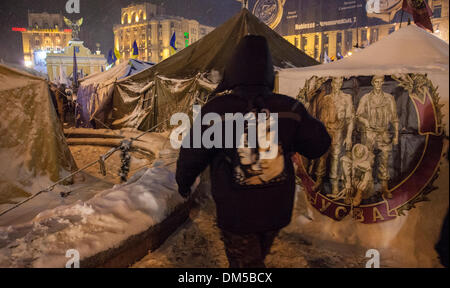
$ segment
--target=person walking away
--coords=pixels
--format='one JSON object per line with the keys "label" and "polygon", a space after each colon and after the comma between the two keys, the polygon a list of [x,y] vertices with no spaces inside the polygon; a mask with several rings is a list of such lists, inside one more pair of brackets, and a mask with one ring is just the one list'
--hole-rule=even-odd
{"label": "person walking away", "polygon": [[[270,149],[259,146],[253,147],[249,145],[235,147],[236,140],[243,135],[234,135],[232,148],[206,148],[202,143],[201,148],[181,148],[177,164],[176,179],[180,194],[185,198],[189,197],[193,183],[198,176],[207,166],[211,164],[211,193],[216,204],[217,224],[221,231],[227,257],[231,268],[265,267],[264,261],[269,252],[273,242],[279,231],[290,223],[294,204],[295,186],[295,174],[291,157],[297,152],[310,159],[319,158],[329,150],[331,140],[324,125],[309,114],[300,102],[290,97],[273,93],[275,76],[267,40],[263,36],[247,35],[239,43],[225,70],[222,80],[207,104],[202,107],[201,114],[216,113],[221,116],[222,133],[224,133],[227,120],[227,113],[247,115],[266,115],[266,127],[257,125],[258,138],[268,136],[273,141]],[[246,143],[252,142],[251,124],[246,124],[243,134]],[[186,138],[192,143],[193,129]],[[274,133],[272,128],[278,126],[278,131]],[[222,142],[231,141],[222,137]],[[202,126],[203,132],[208,127]],[[227,147],[225,142],[221,147]]]}

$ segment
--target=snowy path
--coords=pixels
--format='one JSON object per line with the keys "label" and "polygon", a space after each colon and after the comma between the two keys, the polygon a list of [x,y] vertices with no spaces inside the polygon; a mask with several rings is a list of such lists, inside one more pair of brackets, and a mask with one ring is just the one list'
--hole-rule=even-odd
{"label": "snowy path", "polygon": [[[197,201],[197,206],[192,209],[190,219],[171,236],[161,247],[133,265],[134,268],[227,268],[228,264],[220,236],[220,231],[215,225],[215,207],[213,201],[208,195],[202,194]],[[365,250],[354,246],[338,246],[334,244],[305,239],[302,235],[296,232],[296,224],[292,223],[282,231],[275,241],[271,251],[266,260],[267,268],[281,268],[346,267],[365,268]]]}

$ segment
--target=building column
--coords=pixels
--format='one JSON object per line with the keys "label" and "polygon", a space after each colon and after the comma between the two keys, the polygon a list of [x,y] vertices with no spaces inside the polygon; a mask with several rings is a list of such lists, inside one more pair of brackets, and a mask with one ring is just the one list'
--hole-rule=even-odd
{"label": "building column", "polygon": [[[57,67],[56,65],[52,65],[52,73],[53,81],[59,80],[58,79],[58,75],[60,74],[56,74],[59,72],[55,71],[58,69],[56,69]],[[49,79],[51,79],[50,76],[49,74]]]}
{"label": "building column", "polygon": [[337,58],[337,32],[335,31],[332,31],[328,32],[328,55],[330,58],[333,57]]}

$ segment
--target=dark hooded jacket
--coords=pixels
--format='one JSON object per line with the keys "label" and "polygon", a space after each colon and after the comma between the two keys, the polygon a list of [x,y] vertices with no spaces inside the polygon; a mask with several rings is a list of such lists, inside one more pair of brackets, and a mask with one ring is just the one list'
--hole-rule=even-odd
{"label": "dark hooded jacket", "polygon": [[[236,149],[214,148],[182,148],[178,159],[176,177],[180,194],[186,197],[190,192],[190,188],[196,178],[207,166],[211,164],[211,191],[217,207],[217,220],[219,228],[236,233],[254,233],[280,229],[289,224],[292,216],[295,190],[295,176],[291,156],[297,152],[308,158],[318,158],[328,151],[331,140],[325,128],[322,123],[310,116],[302,104],[291,97],[272,93],[274,86],[274,70],[270,53],[266,39],[260,36],[249,35],[243,38],[237,47],[224,73],[223,79],[213,94],[212,100],[202,108],[201,114],[214,113],[221,115],[228,113],[240,113],[245,114],[250,111],[267,109],[272,113],[279,113],[279,115],[291,115],[291,117],[279,117],[278,124],[278,140],[284,154],[286,176],[284,182],[253,188],[241,188],[233,185],[233,168],[229,160],[236,153]],[[203,131],[208,127],[202,126]],[[220,93],[224,95],[215,96]]]}

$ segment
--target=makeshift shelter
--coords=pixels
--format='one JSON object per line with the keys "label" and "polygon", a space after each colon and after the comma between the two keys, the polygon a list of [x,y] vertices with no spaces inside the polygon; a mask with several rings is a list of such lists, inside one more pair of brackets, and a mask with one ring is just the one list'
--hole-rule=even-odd
{"label": "makeshift shelter", "polygon": [[76,164],[66,143],[60,122],[57,117],[51,98],[48,83],[43,79],[5,66],[0,64],[0,100],[2,104],[0,115],[0,204],[14,203],[17,198],[25,197],[42,189],[76,169]]}
{"label": "makeshift shelter", "polygon": [[[340,127],[337,123],[343,120],[340,132],[329,130],[336,140],[329,156],[315,162],[297,157],[298,171],[307,205],[302,206],[304,214],[299,220],[304,234],[326,241],[359,245],[368,249],[377,249],[381,254],[381,266],[398,265],[416,267],[433,267],[439,265],[434,247],[439,238],[443,220],[448,210],[449,198],[448,160],[444,156],[448,148],[448,112],[449,90],[449,46],[443,41],[422,29],[412,25],[395,32],[352,56],[333,63],[300,69],[287,69],[279,72],[279,92],[300,99],[314,116],[324,121],[327,127],[332,127],[330,117],[337,117],[333,127]],[[340,94],[333,94],[332,85],[338,85],[340,77],[344,77]],[[338,140],[339,135],[350,135],[351,147],[345,147],[348,141]],[[331,95],[337,95],[333,105],[326,107]],[[383,83],[382,92],[376,92],[377,80]],[[351,101],[353,107],[340,107],[344,101]],[[353,202],[359,192],[362,196],[362,203]],[[388,181],[388,193],[383,192],[383,184]],[[324,177],[320,174],[321,169],[327,171]],[[333,184],[339,193],[333,194]],[[319,177],[324,182],[320,186]]]}
{"label": "makeshift shelter", "polygon": [[94,128],[107,128],[102,126],[108,115],[103,112],[110,111],[112,102],[112,97],[114,89],[114,85],[118,80],[123,79],[138,73],[153,66],[153,63],[132,59],[128,60],[130,61],[123,62],[104,72],[93,74],[81,80],[77,94],[78,110],[77,108],[78,118],[77,125],[86,128],[92,128],[92,126],[97,126]]}
{"label": "makeshift shelter", "polygon": [[267,39],[272,56],[274,65],[279,68],[298,67],[304,67],[319,64],[317,62],[295,47],[263,23],[245,8],[241,12],[195,43],[153,67],[126,79],[118,81],[114,95],[111,121],[113,128],[120,128],[127,127],[145,130],[163,122],[174,113],[189,110],[191,105],[196,103],[202,104],[208,101],[207,97],[219,82],[227,62],[240,40],[247,34],[262,35]]}

